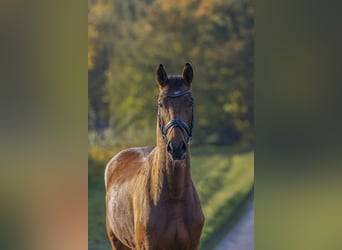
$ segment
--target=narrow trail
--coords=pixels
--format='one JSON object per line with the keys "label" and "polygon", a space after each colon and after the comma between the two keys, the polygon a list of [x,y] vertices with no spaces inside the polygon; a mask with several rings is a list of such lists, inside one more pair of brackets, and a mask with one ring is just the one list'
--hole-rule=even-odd
{"label": "narrow trail", "polygon": [[254,195],[245,205],[244,209],[245,211],[242,217],[237,223],[223,240],[217,246],[214,250],[254,250]]}

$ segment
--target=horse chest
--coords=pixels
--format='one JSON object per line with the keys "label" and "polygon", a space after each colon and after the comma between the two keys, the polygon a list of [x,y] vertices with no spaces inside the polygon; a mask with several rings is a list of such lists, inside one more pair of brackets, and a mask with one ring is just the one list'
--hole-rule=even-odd
{"label": "horse chest", "polygon": [[193,232],[196,227],[196,219],[194,215],[187,212],[183,205],[173,205],[169,206],[163,206],[154,209],[153,214],[148,223],[146,228],[147,230],[147,235],[150,235],[151,239],[150,240],[155,246],[151,249],[194,249],[190,246],[192,246],[195,237]]}
{"label": "horse chest", "polygon": [[169,221],[164,219],[164,220],[159,221],[159,224],[152,228],[147,233],[152,236],[151,241],[155,242],[156,248],[167,249],[181,249],[185,246],[189,244],[190,240],[190,235],[187,228],[182,220]]}

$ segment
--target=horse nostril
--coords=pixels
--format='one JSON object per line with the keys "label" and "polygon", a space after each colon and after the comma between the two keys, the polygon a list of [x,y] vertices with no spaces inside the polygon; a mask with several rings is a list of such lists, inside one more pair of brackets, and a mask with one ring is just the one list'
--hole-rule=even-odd
{"label": "horse nostril", "polygon": [[167,152],[171,153],[171,155],[173,151],[173,147],[171,142],[170,141],[167,145]]}
{"label": "horse nostril", "polygon": [[181,150],[183,153],[186,152],[186,144],[187,143],[183,142],[182,141]]}

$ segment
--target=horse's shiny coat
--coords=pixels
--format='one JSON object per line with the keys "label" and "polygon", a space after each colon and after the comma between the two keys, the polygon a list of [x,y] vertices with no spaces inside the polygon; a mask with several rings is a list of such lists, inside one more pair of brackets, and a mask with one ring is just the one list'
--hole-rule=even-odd
{"label": "horse's shiny coat", "polygon": [[[112,249],[165,250],[175,250],[182,249],[187,250],[198,249],[201,232],[204,222],[204,218],[198,196],[190,176],[190,168],[189,145],[186,143],[186,154],[184,160],[173,160],[174,156],[166,150],[167,145],[162,137],[158,120],[157,129],[157,147],[130,148],[119,153],[108,163],[105,172],[106,200],[106,219],[107,233]],[[191,93],[174,98],[160,95],[159,100],[161,121],[166,123],[174,119],[179,119],[189,124],[192,114],[192,100]],[[161,93],[171,93],[190,89],[193,76],[191,65],[186,64],[181,76],[168,77],[162,65],[157,68],[156,77]],[[166,133],[167,141],[176,147],[187,140],[181,128],[176,126]]]}

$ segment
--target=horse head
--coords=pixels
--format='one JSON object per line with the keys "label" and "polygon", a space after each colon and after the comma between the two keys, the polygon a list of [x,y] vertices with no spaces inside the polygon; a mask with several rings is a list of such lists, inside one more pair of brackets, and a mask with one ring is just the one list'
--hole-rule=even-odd
{"label": "horse head", "polygon": [[167,152],[170,156],[172,160],[184,160],[188,152],[188,146],[192,137],[193,119],[193,99],[191,93],[191,85],[193,78],[193,70],[190,64],[186,63],[181,75],[173,76],[168,76],[162,64],[159,65],[156,70],[156,80],[159,86],[160,92],[158,102],[158,119],[159,127],[165,146]]}

